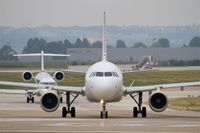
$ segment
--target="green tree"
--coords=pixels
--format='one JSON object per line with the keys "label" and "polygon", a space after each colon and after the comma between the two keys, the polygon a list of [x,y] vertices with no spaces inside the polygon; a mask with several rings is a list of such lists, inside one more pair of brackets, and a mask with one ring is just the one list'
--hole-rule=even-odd
{"label": "green tree", "polygon": [[126,46],[124,41],[122,40],[117,40],[116,43],[116,48],[127,48],[127,46]]}
{"label": "green tree", "polygon": [[67,39],[65,39],[64,42],[65,47],[68,48],[73,48],[73,46],[71,42]]}
{"label": "green tree", "polygon": [[74,45],[75,48],[81,48],[82,46],[82,42],[80,38],[77,38],[77,39]]}
{"label": "green tree", "polygon": [[141,42],[136,42],[138,43],[133,43],[135,44],[131,47],[134,48],[147,48],[147,46]]}
{"label": "green tree", "polygon": [[24,46],[23,53],[30,53],[41,52],[39,51],[44,50],[45,52],[46,48],[46,44],[47,44],[45,40],[41,38],[41,39],[36,38],[32,39],[32,38],[28,40],[27,45],[25,48]]}
{"label": "green tree", "polygon": [[151,47],[157,48],[160,47],[165,48],[169,48],[170,47],[169,43],[170,44],[169,40],[165,38],[159,38],[161,39],[157,39],[159,40],[154,42],[153,43]]}
{"label": "green tree", "polygon": [[197,36],[193,38],[192,39],[189,44],[189,47],[200,47],[200,37]]}
{"label": "green tree", "polygon": [[10,47],[12,46],[6,45],[5,45],[1,47],[3,48],[0,49],[0,60],[5,60],[3,61],[12,60],[18,60],[18,58],[12,55],[17,54],[17,52],[12,48]]}
{"label": "green tree", "polygon": [[93,45],[90,47],[95,48],[101,48],[102,46],[102,42],[101,41],[97,41],[91,44]]}
{"label": "green tree", "polygon": [[83,38],[83,39],[81,47],[84,48],[89,48],[91,45],[87,38]]}

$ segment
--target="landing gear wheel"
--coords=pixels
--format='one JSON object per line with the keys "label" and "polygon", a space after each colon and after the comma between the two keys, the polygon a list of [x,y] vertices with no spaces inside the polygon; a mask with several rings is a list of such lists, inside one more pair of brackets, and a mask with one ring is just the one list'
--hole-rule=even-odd
{"label": "landing gear wheel", "polygon": [[32,103],[34,103],[34,97],[31,98]]}
{"label": "landing gear wheel", "polygon": [[63,103],[63,99],[64,98],[60,97],[60,103]]}
{"label": "landing gear wheel", "polygon": [[66,107],[63,107],[62,110],[62,117],[66,117],[67,112]]}
{"label": "landing gear wheel", "polygon": [[101,118],[108,118],[108,112],[106,111],[101,111],[100,114]]}
{"label": "landing gear wheel", "polygon": [[75,107],[72,107],[71,110],[71,117],[75,117],[75,112],[76,114]]}
{"label": "landing gear wheel", "polygon": [[[78,94],[74,96],[72,95],[74,97],[71,101],[70,98],[70,93],[68,92],[66,92],[66,101],[67,107],[63,107],[62,110],[62,117],[66,117],[68,113],[72,116],[70,117],[76,117],[76,112],[75,107],[71,107],[71,105],[78,96]],[[62,102],[63,98],[61,96],[60,98],[60,102]]]}
{"label": "landing gear wheel", "polygon": [[146,113],[147,115],[146,111],[146,107],[142,107],[142,98],[143,92],[138,92],[138,99],[137,101],[135,98],[137,95],[130,95],[137,105],[139,107],[134,107],[133,110],[133,117],[138,117],[138,114],[141,114],[143,116],[141,117],[146,117]]}
{"label": "landing gear wheel", "polygon": [[108,118],[108,112],[106,110],[106,118]]}
{"label": "landing gear wheel", "polygon": [[28,96],[27,98],[27,102],[28,104],[30,100]]}
{"label": "landing gear wheel", "polygon": [[134,107],[133,110],[133,116],[134,118],[138,116],[138,112],[137,107]]}
{"label": "landing gear wheel", "polygon": [[142,107],[142,112],[141,110],[142,117],[146,117],[146,107]]}

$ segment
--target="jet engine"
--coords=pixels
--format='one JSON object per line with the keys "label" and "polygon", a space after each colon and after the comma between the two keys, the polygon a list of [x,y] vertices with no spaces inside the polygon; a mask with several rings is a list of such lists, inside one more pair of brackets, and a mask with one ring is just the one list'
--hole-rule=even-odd
{"label": "jet engine", "polygon": [[31,72],[27,71],[25,71],[24,73],[23,71],[22,78],[24,81],[31,81],[33,77],[33,74]]}
{"label": "jet engine", "polygon": [[154,94],[153,92],[149,98],[149,105],[152,110],[156,112],[161,112],[165,110],[167,108],[168,104],[168,99],[166,95],[159,91],[156,91]]}
{"label": "jet engine", "polygon": [[65,76],[63,72],[59,71],[58,71],[54,73],[54,79],[59,82],[60,81],[62,81],[63,80]]}
{"label": "jet engine", "polygon": [[40,100],[40,104],[43,110],[47,112],[52,112],[56,110],[59,106],[60,102],[59,98],[56,92],[54,91],[47,91],[47,92],[43,94]]}

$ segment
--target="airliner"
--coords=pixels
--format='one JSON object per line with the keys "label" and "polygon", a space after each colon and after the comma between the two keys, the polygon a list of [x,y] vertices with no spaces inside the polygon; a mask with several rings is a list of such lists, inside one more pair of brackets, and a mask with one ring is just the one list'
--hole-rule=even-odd
{"label": "airliner", "polygon": [[[130,95],[133,100],[137,106],[133,107],[133,117],[138,117],[138,114],[141,114],[142,117],[146,117],[147,112],[146,107],[142,106],[143,100],[142,100],[144,92],[151,92],[149,98],[149,105],[152,110],[156,112],[162,112],[167,108],[168,104],[168,99],[162,90],[165,89],[172,89],[178,87],[199,86],[200,82],[189,82],[168,84],[164,84],[143,86],[132,86],[132,84],[129,86],[123,86],[123,74],[119,68],[114,64],[107,60],[107,52],[105,35],[106,15],[104,11],[103,35],[102,52],[102,60],[92,65],[88,70],[85,75],[85,85],[81,87],[73,86],[62,86],[46,84],[40,84],[26,83],[14,82],[0,81],[0,85],[22,86],[29,87],[44,88],[48,90],[42,95],[40,100],[40,104],[43,110],[49,112],[55,111],[58,107],[60,103],[59,97],[56,91],[62,91],[66,92],[66,107],[62,107],[62,117],[66,117],[69,113],[72,117],[76,117],[76,112],[75,107],[71,107],[73,103],[79,95],[84,96],[90,102],[101,103],[102,110],[100,113],[100,118],[108,118],[108,112],[106,109],[106,104],[114,102],[120,102],[125,95]],[[138,94],[138,99],[135,98]]]}
{"label": "airliner", "polygon": [[[64,74],[62,71],[57,71],[55,72],[53,77],[48,73],[45,71],[44,66],[44,57],[47,56],[68,57],[71,55],[63,54],[56,54],[44,53],[44,51],[41,51],[41,53],[23,54],[17,54],[13,56],[23,57],[27,57],[40,56],[41,58],[41,69],[39,73],[37,73],[34,77],[31,71],[24,71],[22,74],[22,79],[27,82],[31,82],[33,79],[36,84],[57,85],[57,82],[61,82],[64,78],[65,75]],[[48,90],[44,88],[35,88],[37,89],[32,90],[34,89],[23,91],[24,90],[18,91],[20,90],[16,91],[10,90],[0,90],[0,93],[8,93],[8,92],[9,91],[9,93],[17,94],[26,94],[27,96],[26,102],[29,103],[31,101],[33,104],[34,102],[34,95],[39,96],[40,96],[45,92]],[[60,102],[62,102],[62,93],[61,91],[59,92],[58,90],[57,94],[58,94],[60,98]]]}

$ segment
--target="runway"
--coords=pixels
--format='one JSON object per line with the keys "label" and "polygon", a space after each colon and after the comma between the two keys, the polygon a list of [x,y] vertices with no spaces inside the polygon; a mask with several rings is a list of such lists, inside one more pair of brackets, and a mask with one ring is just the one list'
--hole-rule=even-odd
{"label": "runway", "polygon": [[65,104],[61,104],[58,110],[52,113],[47,113],[43,111],[40,107],[38,98],[36,98],[37,103],[25,103],[25,96],[21,95],[12,95],[0,94],[0,132],[74,132],[101,133],[99,132],[108,133],[126,133],[133,132],[138,133],[143,132],[147,133],[158,132],[200,132],[200,112],[180,111],[169,109],[161,113],[156,113],[152,111],[148,108],[147,118],[132,118],[132,107],[135,105],[131,98],[127,96],[119,103],[113,103],[107,105],[107,109],[109,113],[109,119],[100,119],[99,117],[101,108],[100,104],[96,103],[88,103],[85,99],[81,97],[72,105],[76,107],[76,118],[61,118],[61,109]]}

